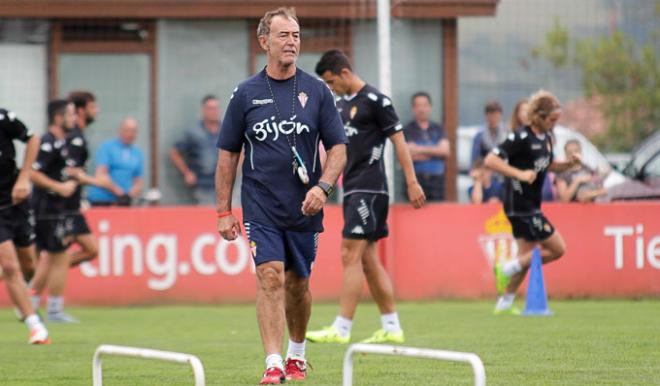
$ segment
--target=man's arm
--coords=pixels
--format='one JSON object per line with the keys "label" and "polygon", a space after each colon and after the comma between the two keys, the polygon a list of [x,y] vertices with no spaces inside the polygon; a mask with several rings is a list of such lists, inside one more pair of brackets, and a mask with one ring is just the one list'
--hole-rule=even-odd
{"label": "man's arm", "polygon": [[131,188],[128,193],[128,195],[132,198],[138,198],[144,186],[144,181],[142,177],[134,177],[133,180],[133,184]]}
{"label": "man's arm", "polygon": [[436,145],[428,146],[423,146],[417,145],[416,150],[417,154],[424,155],[432,157],[437,157],[445,159],[450,156],[451,153],[449,141],[445,138],[442,138]]}
{"label": "man's arm", "polygon": [[216,190],[216,206],[218,217],[217,226],[219,232],[224,239],[229,240],[233,240],[237,238],[240,233],[240,224],[236,218],[231,212],[232,192],[237,172],[237,168],[241,152],[232,152],[225,150],[219,149],[218,162],[216,168],[215,180]]}
{"label": "man's arm", "polygon": [[583,174],[575,177],[569,185],[563,178],[557,178],[556,182],[557,190],[559,197],[560,201],[565,202],[571,202],[576,195],[578,189],[580,185],[591,180],[589,176]]}
{"label": "man's arm", "polygon": [[184,177],[185,182],[188,186],[192,186],[196,185],[197,179],[195,174],[187,165],[184,159],[179,152],[176,147],[172,147],[169,155],[171,160],[174,165],[181,173]]}
{"label": "man's arm", "polygon": [[69,180],[65,182],[60,182],[52,179],[47,176],[43,173],[33,169],[30,173],[30,178],[33,183],[41,188],[49,190],[57,194],[62,197],[70,197],[75,191],[77,187],[77,183],[73,180]]}
{"label": "man's arm", "polygon": [[30,138],[27,142],[23,163],[17,179],[12,190],[12,203],[15,204],[22,202],[30,195],[30,171],[34,162],[35,162],[39,149],[40,139],[35,135]]}
{"label": "man's arm", "polygon": [[486,157],[484,162],[487,167],[494,171],[507,177],[516,179],[527,183],[532,184],[536,178],[537,174],[534,170],[522,170],[514,167],[510,165],[505,161],[501,158],[495,154],[491,152]]}
{"label": "man's arm", "polygon": [[[346,144],[337,144],[326,151],[326,157],[325,166],[320,181],[334,186],[341,172],[343,171],[346,164]],[[313,186],[307,193],[305,199],[302,204],[301,210],[304,215],[311,216],[319,212],[323,207],[327,199],[325,192],[318,186]]]}
{"label": "man's arm", "polygon": [[424,193],[416,178],[412,161],[403,133],[399,131],[391,135],[389,138],[393,145],[394,145],[398,160],[402,167],[406,182],[408,196],[414,208],[419,208],[424,205],[426,198]]}

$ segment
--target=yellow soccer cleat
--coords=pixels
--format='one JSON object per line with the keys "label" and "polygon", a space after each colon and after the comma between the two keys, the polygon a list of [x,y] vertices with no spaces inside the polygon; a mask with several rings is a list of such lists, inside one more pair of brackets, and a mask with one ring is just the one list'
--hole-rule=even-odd
{"label": "yellow soccer cleat", "polygon": [[384,329],[379,329],[369,338],[362,341],[362,343],[404,343],[405,339],[404,335],[403,330],[395,333],[385,331]]}
{"label": "yellow soccer cleat", "polygon": [[311,342],[318,343],[335,343],[344,344],[349,343],[350,339],[350,335],[346,336],[342,336],[337,328],[333,326],[329,326],[316,331],[308,331],[306,335],[306,339]]}

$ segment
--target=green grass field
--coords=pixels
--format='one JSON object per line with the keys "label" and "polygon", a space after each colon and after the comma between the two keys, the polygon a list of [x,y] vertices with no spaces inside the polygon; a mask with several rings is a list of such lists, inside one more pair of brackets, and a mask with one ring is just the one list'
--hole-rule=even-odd
{"label": "green grass field", "polygon": [[[478,353],[485,363],[488,385],[660,385],[660,300],[639,301],[554,301],[550,304],[556,316],[544,318],[491,316],[491,302],[456,302],[404,303],[399,306],[401,317],[407,336],[407,345]],[[256,385],[263,370],[263,359],[253,305],[223,305],[219,306],[121,308],[70,308],[71,313],[82,319],[81,325],[49,325],[54,345],[33,347],[27,345],[25,327],[16,322],[10,309],[0,309],[0,385],[91,385],[91,363],[94,350],[100,344],[107,343],[185,352],[199,356],[205,366],[207,385]],[[471,385],[471,372],[468,365],[384,356],[360,356],[355,361],[355,385]],[[192,385],[191,369],[183,365],[144,360],[111,357],[104,360],[104,385]],[[347,346],[308,344],[308,359],[313,367],[306,383],[313,385],[341,385],[342,358]],[[360,305],[353,332],[354,342],[367,336],[380,325],[373,304]],[[332,321],[337,306],[329,304],[314,306],[311,328],[317,328]]]}

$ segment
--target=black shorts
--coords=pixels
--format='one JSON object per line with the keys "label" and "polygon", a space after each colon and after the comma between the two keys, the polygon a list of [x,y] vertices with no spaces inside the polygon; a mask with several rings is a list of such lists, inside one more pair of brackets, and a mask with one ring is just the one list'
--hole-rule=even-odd
{"label": "black shorts", "polygon": [[14,206],[0,210],[0,243],[11,240],[16,247],[23,248],[27,247],[33,244],[36,238],[35,229],[35,222],[32,210],[27,202],[24,202]]}
{"label": "black shorts", "polygon": [[48,215],[41,218],[37,218],[36,225],[37,246],[39,250],[56,253],[65,251],[72,244],[74,235],[73,233],[74,221],[72,217],[61,215]]}
{"label": "black shorts", "polygon": [[91,231],[88,225],[84,216],[81,212],[77,212],[72,214],[67,215],[67,217],[72,219],[72,233],[74,236],[90,234]]}
{"label": "black shorts", "polygon": [[555,231],[554,227],[541,212],[533,215],[525,216],[514,216],[508,217],[512,227],[514,238],[518,239],[521,238],[528,241],[542,241],[547,239],[553,235]]}
{"label": "black shorts", "polygon": [[363,239],[375,241],[388,236],[387,218],[389,209],[389,197],[383,194],[361,193],[353,193],[344,197],[343,208],[344,222],[343,237],[347,239]]}

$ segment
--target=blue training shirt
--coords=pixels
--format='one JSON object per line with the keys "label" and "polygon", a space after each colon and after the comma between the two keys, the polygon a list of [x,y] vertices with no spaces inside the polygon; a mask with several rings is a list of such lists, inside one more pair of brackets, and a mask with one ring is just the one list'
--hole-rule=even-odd
{"label": "blue training shirt", "polygon": [[[307,191],[317,183],[322,173],[319,155],[319,142],[323,142],[325,149],[347,142],[345,131],[331,92],[322,81],[297,68],[295,77],[284,80],[276,80],[267,76],[265,69],[238,86],[234,91],[227,108],[218,140],[217,148],[236,153],[245,147],[245,157],[243,165],[242,201],[244,221],[257,223],[283,230],[314,232],[322,232],[322,212],[314,216],[304,216],[301,210]],[[293,157],[290,145],[295,142],[297,150],[304,162],[311,181],[305,186],[294,173],[292,165]]]}
{"label": "blue training shirt", "polygon": [[[133,185],[134,179],[143,176],[144,162],[144,156],[141,150],[136,146],[132,144],[128,145],[124,144],[120,139],[114,138],[103,143],[99,148],[96,154],[95,163],[96,167],[103,166],[107,167],[108,174],[111,180],[127,194]],[[111,192],[107,189],[94,186],[89,186],[87,193],[87,198],[93,202],[115,202],[118,198]]]}

